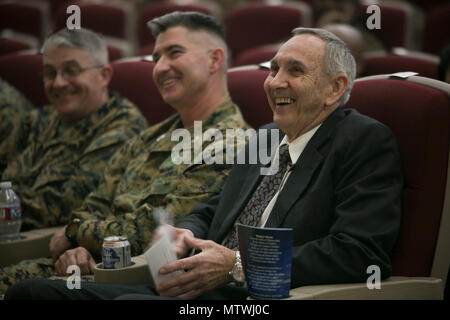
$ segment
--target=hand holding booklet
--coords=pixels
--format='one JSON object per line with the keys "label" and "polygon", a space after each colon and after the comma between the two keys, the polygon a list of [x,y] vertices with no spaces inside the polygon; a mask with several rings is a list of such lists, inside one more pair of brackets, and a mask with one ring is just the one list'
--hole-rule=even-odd
{"label": "hand holding booklet", "polygon": [[148,264],[149,269],[153,279],[155,286],[175,276],[183,273],[183,271],[178,271],[165,275],[161,275],[159,272],[160,268],[169,263],[176,261],[177,257],[173,245],[173,238],[171,228],[163,228],[172,225],[173,219],[171,213],[160,208],[155,208],[152,213],[155,220],[161,228],[163,225],[162,235],[144,254]]}
{"label": "hand holding booklet", "polygon": [[274,299],[285,298],[289,296],[291,277],[292,253],[292,228],[261,228],[238,224],[237,226],[238,230],[239,248],[240,251],[249,292],[252,297],[258,299]]}
{"label": "hand holding booklet", "polygon": [[179,271],[164,275],[159,273],[160,268],[169,263],[171,263],[177,260],[172,241],[172,237],[170,229],[166,229],[166,230],[160,238],[144,253],[144,255],[147,261],[149,269],[153,279],[155,286],[162,282],[167,280],[175,276],[183,273],[183,271]]}

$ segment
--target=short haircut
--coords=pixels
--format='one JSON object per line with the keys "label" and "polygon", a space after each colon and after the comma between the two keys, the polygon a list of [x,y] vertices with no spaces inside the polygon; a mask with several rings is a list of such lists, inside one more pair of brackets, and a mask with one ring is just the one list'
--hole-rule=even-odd
{"label": "short haircut", "polygon": [[91,30],[85,29],[78,29],[70,30],[65,28],[58,31],[47,38],[44,43],[42,49],[43,53],[52,48],[75,48],[87,51],[95,62],[103,65],[108,64],[108,52],[106,44],[102,37]]}
{"label": "short haircut", "polygon": [[222,26],[215,17],[198,12],[194,12],[188,11],[186,12],[176,11],[153,19],[146,23],[150,29],[155,40],[161,32],[165,32],[167,29],[178,26],[182,26],[190,30],[201,31],[205,31],[218,37],[226,43],[226,38]]}
{"label": "short haircut", "polygon": [[295,36],[303,34],[311,34],[323,40],[326,44],[322,70],[325,75],[330,77],[344,72],[348,78],[348,85],[346,90],[340,100],[340,106],[345,105],[349,99],[356,73],[356,65],[355,60],[346,44],[339,38],[332,33],[326,30],[317,28],[295,28],[292,32]]}
{"label": "short haircut", "polygon": [[193,31],[204,31],[213,36],[218,41],[217,44],[225,51],[225,62],[222,67],[222,69],[225,73],[230,62],[230,57],[228,53],[229,51],[226,42],[225,34],[222,26],[216,18],[199,12],[187,11],[183,12],[179,11],[175,11],[153,19],[146,23],[151,31],[153,36],[155,39],[162,33],[173,27],[181,26]]}

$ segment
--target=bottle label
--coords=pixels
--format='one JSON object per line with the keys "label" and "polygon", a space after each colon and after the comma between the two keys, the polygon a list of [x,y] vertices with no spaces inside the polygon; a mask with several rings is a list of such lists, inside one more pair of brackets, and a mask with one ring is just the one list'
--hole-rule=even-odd
{"label": "bottle label", "polygon": [[5,208],[0,208],[0,221],[13,220],[21,218],[22,215],[21,206],[15,206],[11,207]]}

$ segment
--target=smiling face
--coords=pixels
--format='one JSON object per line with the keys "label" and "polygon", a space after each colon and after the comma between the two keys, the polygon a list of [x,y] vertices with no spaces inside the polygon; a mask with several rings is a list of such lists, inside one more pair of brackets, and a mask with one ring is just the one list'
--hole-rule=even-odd
{"label": "smiling face", "polygon": [[156,40],[153,55],[155,65],[153,71],[153,79],[164,101],[179,111],[180,109],[191,107],[196,101],[200,101],[207,91],[210,74],[209,66],[210,62],[208,46],[210,36],[205,31],[193,31],[181,26],[176,26],[169,29],[158,36]]}
{"label": "smiling face", "polygon": [[331,82],[322,72],[325,49],[325,42],[318,37],[308,34],[303,34],[290,38],[279,50],[271,62],[271,70],[263,85],[271,108],[273,112],[273,120],[286,134],[290,141],[321,123],[334,109],[327,108],[328,98],[331,88]]}
{"label": "smiling face", "polygon": [[[111,70],[109,65],[105,66],[95,67],[99,64],[92,60],[85,50],[75,48],[57,47],[48,49],[43,55],[44,71],[44,88],[47,96],[50,102],[57,110],[62,119],[69,121],[77,120],[85,117],[102,106],[108,100],[107,86],[111,76],[110,72]],[[76,76],[70,76],[72,70],[85,70]],[[54,73],[56,72],[54,79],[47,78],[45,75]]]}

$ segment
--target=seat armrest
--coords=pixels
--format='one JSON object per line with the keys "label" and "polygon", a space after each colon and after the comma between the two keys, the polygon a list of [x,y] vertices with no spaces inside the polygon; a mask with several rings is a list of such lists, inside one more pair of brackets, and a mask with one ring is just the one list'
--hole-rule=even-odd
{"label": "seat armrest", "polygon": [[152,284],[153,282],[148,266],[147,262],[144,256],[140,255],[131,258],[131,265],[127,267],[119,269],[103,269],[103,263],[97,264],[94,270],[94,278],[95,282],[111,283],[128,284]]}
{"label": "seat armrest", "polygon": [[54,233],[63,228],[63,226],[54,227],[41,229],[37,229],[20,233],[20,239],[15,241],[7,242],[0,242],[0,267],[8,266],[19,262],[26,259],[32,259],[50,256],[49,245],[50,240]]}
{"label": "seat armrest", "polygon": [[418,299],[423,300],[443,300],[443,284],[442,279],[427,277],[390,277],[380,283],[380,289],[369,289],[365,283],[342,284],[320,285],[299,287],[291,290],[290,295],[286,300],[414,300]]}

